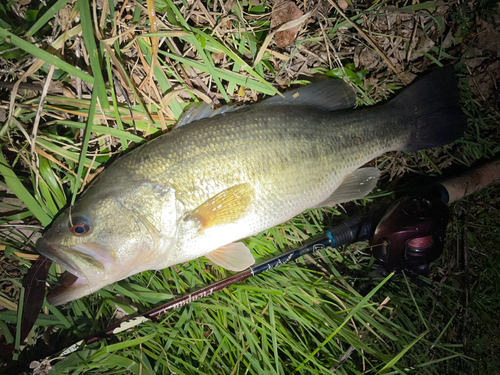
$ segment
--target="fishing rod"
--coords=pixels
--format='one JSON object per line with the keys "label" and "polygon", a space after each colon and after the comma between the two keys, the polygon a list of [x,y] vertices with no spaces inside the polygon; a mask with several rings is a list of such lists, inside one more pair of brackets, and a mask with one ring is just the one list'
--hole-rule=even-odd
{"label": "fishing rod", "polygon": [[229,277],[216,282],[141,314],[113,325],[97,333],[91,334],[64,350],[59,356],[65,356],[77,350],[84,344],[89,345],[134,327],[146,321],[155,320],[169,312],[189,303],[217,292],[229,286],[278,267],[295,260],[307,254],[311,254],[329,247],[333,248],[352,243],[369,239],[373,233],[372,229],[380,217],[380,212],[353,217],[325,231],[324,235],[298,248],[283,253]]}
{"label": "fishing rod", "polygon": [[[89,345],[132,328],[146,321],[153,321],[169,312],[196,300],[217,292],[229,286],[278,267],[304,256],[329,247],[333,248],[361,241],[369,240],[373,248],[373,255],[382,267],[389,271],[400,270],[408,270],[416,274],[425,274],[428,270],[430,263],[437,259],[443,251],[445,234],[449,218],[448,205],[464,197],[500,181],[500,159],[458,176],[433,185],[422,195],[406,195],[387,207],[371,213],[355,216],[337,225],[326,230],[322,236],[298,248],[285,252],[236,274],[166,303],[153,309],[124,320],[101,331],[87,336],[68,347],[53,351],[53,355],[60,352],[59,356],[65,356],[80,349],[84,345]],[[49,262],[41,256],[32,268],[48,272]],[[33,276],[27,275],[26,279],[33,283]],[[22,327],[24,331],[31,330],[31,327]]]}
{"label": "fishing rod", "polygon": [[444,241],[449,218],[449,204],[500,181],[500,160],[498,160],[454,178],[432,185],[424,195],[410,195],[402,197],[389,206],[368,214],[358,215],[348,219],[340,224],[325,230],[324,235],[296,249],[288,251],[243,271],[164,304],[149,311],[113,325],[102,331],[90,335],[65,350],[61,355],[66,355],[76,350],[83,344],[91,344],[136,326],[145,321],[152,320],[191,302],[219,291],[229,286],[278,267],[304,256],[329,247],[334,248],[356,242],[369,240],[373,248],[373,255],[387,271],[408,270],[416,274],[426,274],[431,263],[440,257],[444,248]]}
{"label": "fishing rod", "polygon": [[[103,331],[89,336],[78,342],[78,347],[84,342],[88,344],[96,342],[103,338],[133,327],[144,321],[154,319],[199,298],[212,294],[231,285],[283,265],[307,254],[313,253],[327,247],[337,247],[359,241],[368,240],[373,233],[374,224],[379,220],[382,212],[378,212],[354,217],[326,231],[323,236],[299,248],[278,255],[264,262],[182,297],[169,302],[159,307],[130,319],[119,323]],[[20,306],[21,314],[20,342],[24,341],[35,323],[40,309],[45,298],[46,280],[52,261],[41,254],[26,275],[23,281],[23,286],[26,290],[23,302]],[[33,314],[34,310],[38,313]]]}
{"label": "fishing rod", "polygon": [[[266,261],[188,294],[173,300],[146,312],[138,314],[117,323],[99,332],[88,335],[74,344],[50,351],[50,353],[45,353],[44,357],[49,357],[58,354],[59,357],[64,357],[78,350],[83,346],[92,344],[137,326],[146,321],[153,321],[171,311],[181,307],[189,303],[217,292],[229,286],[278,267],[295,260],[307,254],[311,254],[329,247],[333,248],[369,239],[373,235],[373,230],[384,212],[379,210],[375,212],[350,218],[340,224],[326,230],[322,236],[300,247],[278,255]],[[26,283],[34,284],[33,290],[41,288],[39,283],[35,282],[37,277],[42,278],[48,271],[51,261],[41,255],[25,278]],[[31,329],[36,319],[32,319],[21,327],[22,335],[27,335]],[[29,298],[25,298],[24,309],[35,309],[35,305],[40,302]],[[18,371],[20,367],[26,366],[30,361],[15,366]],[[43,302],[43,292],[40,306]]]}

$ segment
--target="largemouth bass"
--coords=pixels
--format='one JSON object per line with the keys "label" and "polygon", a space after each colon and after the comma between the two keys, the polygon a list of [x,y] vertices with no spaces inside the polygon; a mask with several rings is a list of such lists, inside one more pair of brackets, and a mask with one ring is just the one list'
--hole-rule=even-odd
{"label": "largemouth bass", "polygon": [[50,304],[59,305],[94,292],[107,285],[142,271],[161,269],[204,256],[217,264],[234,271],[245,269],[255,263],[251,253],[239,240],[284,222],[311,207],[328,206],[362,197],[369,193],[376,184],[379,174],[377,168],[359,168],[384,152],[395,150],[417,150],[446,144],[456,139],[464,130],[466,119],[458,105],[458,91],[453,69],[447,68],[433,71],[384,104],[357,110],[347,109],[355,105],[356,99],[353,90],[342,81],[327,81],[305,87],[242,109],[215,112],[197,111],[191,121],[122,157],[108,167],[77,201],[74,206],[62,213],[37,243],[37,251],[67,269],[59,284],[48,296]]}

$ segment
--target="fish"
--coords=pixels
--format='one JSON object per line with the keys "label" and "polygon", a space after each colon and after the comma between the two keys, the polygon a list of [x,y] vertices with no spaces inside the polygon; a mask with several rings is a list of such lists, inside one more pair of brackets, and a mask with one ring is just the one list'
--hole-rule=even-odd
{"label": "fish", "polygon": [[447,67],[435,70],[410,85],[392,99],[382,104],[355,109],[356,95],[352,88],[342,80],[328,80],[305,86],[242,108],[225,107],[215,111],[199,108],[188,112],[173,130],[141,146],[111,163],[71,206],[60,214],[37,242],[35,250],[67,270],[46,298],[53,305],[61,305],[97,291],[105,286],[145,270],[158,270],[203,257],[231,271],[242,271],[256,262],[250,251],[241,240],[284,222],[310,208],[330,206],[364,197],[374,188],[380,175],[378,168],[362,166],[384,153],[397,150],[414,151],[448,144],[460,137],[466,127],[466,118],[459,105],[459,93],[454,69]]}

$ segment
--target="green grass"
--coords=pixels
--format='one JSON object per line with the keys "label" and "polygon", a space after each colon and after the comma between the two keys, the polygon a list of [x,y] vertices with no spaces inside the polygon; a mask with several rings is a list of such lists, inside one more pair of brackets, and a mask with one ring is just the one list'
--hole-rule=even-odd
{"label": "green grass", "polygon": [[[210,100],[219,103],[249,102],[276,93],[290,82],[307,82],[314,72],[347,80],[358,91],[359,105],[371,105],[392,95],[404,85],[381,58],[377,67],[364,69],[355,48],[373,50],[353,26],[335,11],[317,10],[323,17],[311,18],[295,44],[282,51],[265,42],[270,30],[271,4],[235,3],[234,9],[228,4],[199,2],[201,8],[190,8],[186,2],[155,1],[159,31],[150,33],[147,6],[131,2],[124,11],[122,2],[106,1],[109,13],[84,0],[67,9],[68,1],[61,0],[39,5],[36,1],[21,9],[12,3],[0,5],[0,81],[16,81],[30,65],[37,68],[28,80],[37,82],[47,76],[49,65],[55,66],[53,81],[71,90],[72,96],[48,92],[37,133],[31,134],[41,95],[19,89],[11,112],[9,92],[0,92],[1,106],[9,115],[1,126],[0,181],[3,195],[0,240],[0,304],[8,308],[0,309],[0,340],[20,348],[17,306],[22,297],[21,279],[27,271],[38,233],[115,156],[170,130],[188,102]],[[368,277],[372,262],[367,244],[323,251],[186,305],[154,322],[145,323],[112,339],[92,345],[61,359],[52,359],[52,373],[215,374],[379,374],[495,374],[499,366],[498,323],[498,235],[499,189],[491,188],[454,205],[445,254],[435,265],[426,287],[418,288],[401,274],[378,280]],[[366,6],[355,3],[345,11],[347,17],[383,47],[387,40],[406,57],[396,62],[400,73],[419,72],[430,63],[442,64],[458,60],[465,111],[469,118],[469,130],[456,145],[419,153],[391,153],[376,159],[385,176],[395,177],[365,199],[346,206],[349,213],[365,212],[393,199],[392,192],[411,174],[446,175],[448,166],[465,166],[499,154],[499,112],[471,92],[467,68],[460,51],[460,44],[473,39],[477,18],[492,22],[492,6],[485,3],[471,9],[467,3],[450,7],[445,15],[436,11],[436,1],[409,5],[393,1]],[[45,304],[26,345],[45,342],[55,346],[74,342],[80,336],[103,329],[121,315],[142,311],[231,275],[203,258],[156,272],[145,272],[106,287],[92,295],[57,308]],[[309,210],[288,222],[245,240],[257,259],[265,259],[300,244],[348,216],[342,209]],[[414,60],[406,59],[410,38],[398,34],[410,18],[418,19],[416,35],[435,43],[431,48],[411,47],[422,54]],[[131,102],[130,109],[113,82],[112,75],[121,83]],[[380,23],[393,16],[400,29],[380,29]],[[452,34],[453,44],[442,48],[447,32]],[[50,282],[56,280],[57,266],[51,267]],[[157,54],[150,38],[158,38],[160,48]],[[217,22],[214,33],[207,13]],[[155,59],[152,82],[147,75]],[[392,58],[390,45],[382,51]],[[366,19],[373,23],[369,34]],[[317,22],[326,25],[323,33]]]}

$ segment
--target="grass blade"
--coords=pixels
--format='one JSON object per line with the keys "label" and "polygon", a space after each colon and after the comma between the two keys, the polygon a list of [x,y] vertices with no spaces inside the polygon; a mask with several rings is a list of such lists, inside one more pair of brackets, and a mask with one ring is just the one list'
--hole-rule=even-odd
{"label": "grass blade", "polygon": [[104,79],[102,75],[102,63],[101,65],[99,50],[95,42],[93,27],[88,0],[79,0],[77,4],[80,10],[80,14],[82,26],[82,32],[89,58],[92,72],[95,79],[94,80],[98,96],[100,101],[100,105],[105,109],[109,108],[109,105],[106,92],[104,85]]}
{"label": "grass blade", "polygon": [[[92,131],[98,134],[103,134],[138,143],[144,142],[144,139],[138,136],[119,129],[115,129],[110,127],[99,125],[92,125]],[[60,120],[62,121],[56,121],[55,123],[69,127],[81,129],[85,129],[86,125],[80,122],[72,121]],[[120,117],[117,113],[117,122]]]}
{"label": "grass blade", "polygon": [[331,340],[336,336],[341,329],[361,308],[365,306],[376,292],[395,274],[391,273],[369,293],[359,302],[355,308],[353,308],[343,322],[319,347],[312,352],[304,362],[295,369],[295,371],[298,371],[310,360]]}
{"label": "grass blade", "polygon": [[0,37],[9,40],[13,44],[30,54],[76,77],[81,79],[86,82],[90,84],[94,84],[94,78],[76,67],[69,64],[52,54],[37,47],[33,44],[26,41],[22,39],[10,32],[5,29],[0,27]]}
{"label": "grass blade", "polygon": [[97,101],[97,85],[95,85],[93,90],[92,95],[87,122],[82,143],[77,172],[77,177],[74,184],[71,205],[74,205],[78,192],[79,187],[80,187],[83,170],[89,143],[92,130]]}
{"label": "grass blade", "polygon": [[44,209],[40,205],[24,186],[8,164],[2,152],[0,152],[0,172],[3,176],[7,185],[14,193],[26,206],[41,223],[45,226],[49,225],[51,223],[52,219],[50,215],[46,213]]}
{"label": "grass blade", "polygon": [[427,331],[424,332],[410,344],[407,346],[399,353],[386,364],[378,373],[378,374],[382,374],[395,365],[412,347],[429,333],[428,329]]}
{"label": "grass blade", "polygon": [[29,37],[33,35],[50,21],[54,15],[60,11],[70,0],[59,0],[47,10],[35,23],[28,31],[26,34],[26,37]]}

